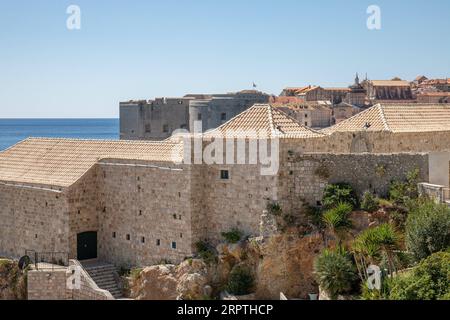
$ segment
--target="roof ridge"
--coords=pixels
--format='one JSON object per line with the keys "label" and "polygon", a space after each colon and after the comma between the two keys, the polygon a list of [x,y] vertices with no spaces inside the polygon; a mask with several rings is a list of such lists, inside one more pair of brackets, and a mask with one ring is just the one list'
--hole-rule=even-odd
{"label": "roof ridge", "polygon": [[[29,141],[29,140],[42,141],[66,142],[106,142],[119,143],[140,144],[157,145],[161,144],[174,145],[178,144],[180,142],[171,142],[170,137],[164,140],[157,141],[155,140],[133,140],[111,139],[94,139],[72,138],[50,137],[29,137],[25,139],[20,141],[14,145],[12,147],[22,142]],[[10,148],[3,150],[4,152]]]}
{"label": "roof ridge", "polygon": [[253,106],[242,112],[236,115],[229,120],[212,130],[208,132],[205,132],[204,135],[210,135],[220,131],[221,129],[233,121],[245,115],[245,114],[258,107],[264,106],[264,104],[254,104]]}
{"label": "roof ridge", "polygon": [[338,129],[348,123],[352,121],[354,120],[352,119],[358,118],[363,116],[371,111],[376,108],[377,105],[375,105],[360,112],[355,115],[340,122],[330,127],[325,128],[319,131],[322,133],[326,133],[325,132],[331,131],[336,128]]}
{"label": "roof ridge", "polygon": [[269,104],[266,105],[266,110],[268,113],[269,126],[270,130],[270,134],[276,136],[282,134],[284,133],[278,129],[278,126],[275,126],[273,116],[273,109]]}
{"label": "roof ridge", "polygon": [[385,127],[386,131],[392,131],[389,126],[384,112],[384,108],[382,104],[379,104],[377,105],[379,110],[382,122],[384,127]]}
{"label": "roof ridge", "polygon": [[282,111],[277,109],[277,108],[270,105],[272,112],[274,111],[288,119],[292,121],[300,127],[304,129],[322,135],[326,135],[318,130],[316,130],[304,125],[301,123],[296,119],[290,115]]}

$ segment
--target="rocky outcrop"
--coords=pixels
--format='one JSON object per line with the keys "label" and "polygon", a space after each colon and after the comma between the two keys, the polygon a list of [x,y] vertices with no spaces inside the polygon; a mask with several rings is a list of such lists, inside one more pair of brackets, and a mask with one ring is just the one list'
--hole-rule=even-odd
{"label": "rocky outcrop", "polygon": [[161,265],[148,267],[143,270],[131,285],[131,297],[138,300],[174,300],[178,299],[189,300],[198,300],[212,294],[212,289],[209,285],[208,273],[206,265],[202,260],[194,259],[188,259],[178,266],[170,265]]}
{"label": "rocky outcrop", "polygon": [[256,265],[256,298],[261,299],[279,299],[281,291],[289,298],[307,298],[310,293],[318,293],[318,287],[314,280],[313,269],[314,258],[319,253],[323,246],[323,241],[321,236],[317,234],[306,236],[299,236],[297,233],[287,233],[275,235],[267,239],[254,242],[254,249],[257,257],[259,258]]}
{"label": "rocky outcrop", "polygon": [[200,259],[189,259],[177,266],[170,265],[145,268],[131,286],[131,297],[141,300],[168,299],[201,299],[214,296],[219,296],[227,286],[231,274],[235,269],[244,267],[249,270],[254,278],[254,287],[244,299],[279,299],[282,291],[288,298],[297,298],[308,299],[309,294],[318,294],[319,290],[313,275],[313,265],[315,257],[323,247],[323,240],[322,235],[315,233],[305,235],[305,230],[294,227],[278,232],[273,217],[267,214],[261,227],[263,231],[260,237],[244,240],[234,244],[222,243],[217,246],[214,251],[218,255],[214,263],[206,263]]}

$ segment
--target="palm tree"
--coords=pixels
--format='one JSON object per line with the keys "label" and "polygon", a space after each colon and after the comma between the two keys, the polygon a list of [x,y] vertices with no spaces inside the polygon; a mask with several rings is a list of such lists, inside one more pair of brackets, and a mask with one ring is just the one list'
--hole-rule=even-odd
{"label": "palm tree", "polygon": [[[352,224],[349,219],[349,215],[353,209],[352,205],[348,203],[344,202],[340,202],[336,207],[329,210],[324,213],[323,217],[323,221],[327,228],[333,235],[338,241],[338,246],[341,246],[343,240],[345,239],[349,229],[351,228]],[[328,246],[327,240],[325,245]]]}
{"label": "palm tree", "polygon": [[355,240],[352,245],[353,251],[360,275],[363,281],[367,276],[365,271],[369,264],[380,264],[383,254],[386,256],[389,274],[396,272],[395,261],[395,251],[399,249],[401,245],[401,240],[402,238],[400,234],[393,225],[386,223],[374,228],[368,229],[361,233]]}

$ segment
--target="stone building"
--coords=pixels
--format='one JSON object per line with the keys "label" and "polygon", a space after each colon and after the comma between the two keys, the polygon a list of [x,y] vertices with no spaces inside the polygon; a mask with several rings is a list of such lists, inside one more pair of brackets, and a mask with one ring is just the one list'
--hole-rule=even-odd
{"label": "stone building", "polygon": [[435,103],[433,104],[440,103],[450,103],[450,92],[427,92],[423,93],[417,94],[417,99],[418,103]]}
{"label": "stone building", "polygon": [[411,85],[408,81],[404,81],[399,79],[392,80],[364,80],[362,84],[367,93],[369,99],[373,104],[385,102],[413,102],[415,99],[413,95]]}
{"label": "stone building", "polygon": [[215,128],[229,120],[236,115],[244,111],[256,103],[268,103],[270,96],[261,92],[254,90],[245,90],[235,93],[207,95],[203,94],[191,94],[181,98],[158,98],[151,100],[120,102],[120,138],[123,140],[163,140],[171,136],[175,130],[182,129],[193,131],[194,121],[202,121],[202,127],[204,131]]}
{"label": "stone building", "polygon": [[[160,142],[138,141],[102,141],[51,139],[28,139],[0,153],[0,255],[12,257],[22,256],[27,249],[42,252],[67,252],[70,258],[87,259],[96,257],[119,266],[146,266],[166,260],[176,263],[194,254],[197,241],[204,239],[216,244],[222,233],[237,227],[248,235],[258,235],[261,215],[272,200],[279,202],[287,214],[302,215],[304,205],[320,205],[326,183],[348,181],[361,193],[369,189],[383,195],[392,179],[403,179],[407,172],[419,167],[421,181],[449,185],[450,139],[450,105],[400,105],[377,105],[332,127],[319,131],[308,128],[271,105],[255,105],[205,135],[180,135]],[[191,161],[199,145],[201,156],[210,155],[215,161]],[[264,171],[271,166],[277,169],[269,174]],[[242,162],[238,150],[246,151]],[[384,168],[381,176],[377,167]]]}
{"label": "stone building", "polygon": [[350,91],[346,94],[343,100],[343,102],[354,106],[360,108],[366,107],[368,103],[367,95],[367,91],[360,82],[358,74],[356,74],[355,80],[354,84],[349,87]]}
{"label": "stone building", "polygon": [[328,127],[332,125],[332,107],[331,102],[327,101],[319,101],[315,102],[294,103],[290,104],[271,104],[276,108],[284,112],[295,119],[300,123],[308,127],[315,129],[319,129]]}
{"label": "stone building", "polygon": [[348,88],[323,88],[319,86],[306,86],[308,87],[292,88],[288,88],[284,89],[280,96],[293,96],[298,97],[302,99],[307,102],[316,101],[330,101],[335,104],[342,102],[347,94],[352,90]]}
{"label": "stone building", "polygon": [[332,110],[332,119],[331,119],[333,124],[336,124],[341,122],[352,117],[362,111],[363,110],[355,105],[344,102],[341,103],[336,105],[335,105]]}

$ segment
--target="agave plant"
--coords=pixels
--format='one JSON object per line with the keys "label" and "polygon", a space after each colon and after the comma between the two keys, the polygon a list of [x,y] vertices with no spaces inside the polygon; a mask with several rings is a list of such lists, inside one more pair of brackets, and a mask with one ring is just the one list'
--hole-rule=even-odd
{"label": "agave plant", "polygon": [[339,294],[346,293],[350,291],[357,277],[354,266],[348,256],[343,250],[341,246],[336,250],[331,250],[325,249],[315,261],[314,268],[316,279],[322,289],[323,289],[330,295],[332,299],[336,299]]}

